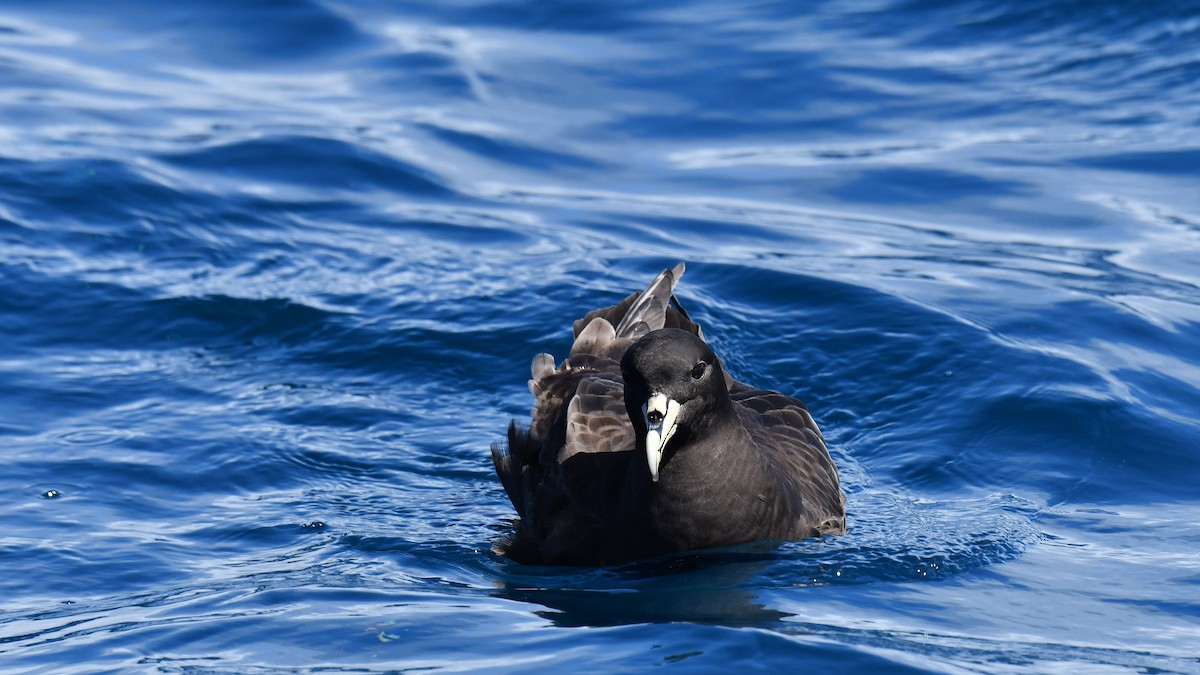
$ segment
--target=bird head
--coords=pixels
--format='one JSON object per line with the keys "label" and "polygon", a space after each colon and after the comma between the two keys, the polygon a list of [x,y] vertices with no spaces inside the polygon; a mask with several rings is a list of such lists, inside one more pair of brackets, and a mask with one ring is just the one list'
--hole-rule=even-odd
{"label": "bird head", "polygon": [[668,450],[690,436],[702,432],[709,425],[714,412],[729,401],[720,360],[704,341],[690,332],[673,328],[665,328],[648,333],[626,351],[620,364],[624,383],[624,402],[637,436],[639,449],[644,449],[651,478],[656,483]]}

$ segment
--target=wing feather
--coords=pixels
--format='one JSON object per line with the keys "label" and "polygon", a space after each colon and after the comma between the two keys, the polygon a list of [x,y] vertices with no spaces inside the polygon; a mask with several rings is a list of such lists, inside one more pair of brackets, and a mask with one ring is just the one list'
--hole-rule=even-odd
{"label": "wing feather", "polygon": [[836,469],[818,426],[802,401],[777,392],[754,388],[734,381],[730,393],[744,425],[766,460],[775,467],[775,474],[792,484],[782,492],[797,501],[794,505],[796,512],[805,514],[808,521],[820,523],[817,528],[820,533],[843,534],[846,530],[844,512],[845,499]]}
{"label": "wing feather", "polygon": [[623,383],[618,375],[611,373],[596,373],[581,380],[568,407],[565,442],[557,460],[560,465],[579,453],[605,453],[632,450],[635,444],[634,433],[624,406],[623,393]]}

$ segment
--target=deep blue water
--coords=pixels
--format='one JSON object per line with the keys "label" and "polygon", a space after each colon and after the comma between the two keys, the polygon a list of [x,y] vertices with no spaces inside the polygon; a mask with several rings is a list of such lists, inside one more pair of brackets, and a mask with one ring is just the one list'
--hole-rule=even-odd
{"label": "deep blue water", "polygon": [[[351,670],[623,670],[735,668],[888,672],[1200,672],[1200,86],[1200,2],[889,0],[798,3],[508,2],[9,0],[0,7],[0,670],[25,672]],[[635,290],[677,260],[689,264],[679,295],[738,378],[805,398],[823,428],[849,495],[850,534],[841,538],[689,555],[601,570],[523,568],[490,552],[514,515],[492,470],[487,446],[532,404],[525,383],[534,353],[566,354],[571,320]]]}

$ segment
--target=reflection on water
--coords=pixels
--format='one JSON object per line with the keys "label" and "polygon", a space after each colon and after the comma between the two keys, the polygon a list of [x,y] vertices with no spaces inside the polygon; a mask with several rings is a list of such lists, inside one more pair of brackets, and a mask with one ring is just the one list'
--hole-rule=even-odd
{"label": "reflection on water", "polygon": [[[585,670],[668,665],[857,670],[1195,670],[1194,553],[1200,291],[1195,5],[951,0],[748,5],[572,3],[213,2],[187,6],[42,0],[0,7],[0,392],[4,569],[0,651],[9,667],[58,670],[68,663],[103,669],[535,669],[567,653]],[[526,418],[529,354],[567,351],[570,321],[681,259],[690,267],[679,293],[737,376],[804,398],[824,430],[850,496],[848,537],[691,554],[604,570],[524,569],[489,552],[513,515],[486,455],[511,418]]]}
{"label": "reflection on water", "polygon": [[767,554],[752,555],[720,552],[695,554],[627,565],[611,572],[597,573],[577,572],[569,577],[550,569],[517,567],[521,573],[504,576],[496,593],[500,597],[542,605],[546,609],[537,613],[560,626],[610,626],[647,623],[686,622],[732,626],[770,626],[789,615],[764,606],[752,590],[752,582],[771,562]]}

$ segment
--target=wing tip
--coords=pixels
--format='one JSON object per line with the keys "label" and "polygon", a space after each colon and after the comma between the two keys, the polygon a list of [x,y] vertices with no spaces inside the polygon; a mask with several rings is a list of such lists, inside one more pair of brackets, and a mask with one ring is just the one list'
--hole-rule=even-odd
{"label": "wing tip", "polygon": [[607,348],[617,337],[617,332],[608,320],[600,316],[592,319],[578,335],[571,348],[571,355],[582,354],[603,354]]}

